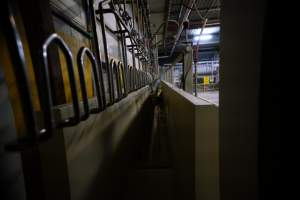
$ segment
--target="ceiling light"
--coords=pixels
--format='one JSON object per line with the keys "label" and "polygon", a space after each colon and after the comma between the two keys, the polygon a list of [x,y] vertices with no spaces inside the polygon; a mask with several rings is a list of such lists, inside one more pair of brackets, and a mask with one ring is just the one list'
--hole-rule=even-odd
{"label": "ceiling light", "polygon": [[210,27],[206,28],[205,27],[202,33],[203,34],[209,34],[216,33],[220,31],[220,27],[218,26],[214,27]]}
{"label": "ceiling light", "polygon": [[[210,27],[204,28],[202,34],[211,34],[220,32],[220,26],[216,26],[214,27]],[[202,28],[197,28],[199,29],[192,29],[192,34],[197,35],[201,34],[200,33]]]}
{"label": "ceiling light", "polygon": [[198,40],[202,41],[205,41],[210,40],[214,37],[212,35],[206,34],[207,35],[196,36],[192,39],[195,41],[200,41]]}

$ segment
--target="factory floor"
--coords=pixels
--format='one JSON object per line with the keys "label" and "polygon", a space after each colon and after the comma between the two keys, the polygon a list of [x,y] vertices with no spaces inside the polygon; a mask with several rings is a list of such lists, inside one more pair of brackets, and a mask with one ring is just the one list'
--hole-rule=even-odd
{"label": "factory floor", "polygon": [[218,107],[219,105],[219,91],[206,91],[202,92],[204,91],[199,92],[198,90],[197,96],[204,99],[217,105]]}

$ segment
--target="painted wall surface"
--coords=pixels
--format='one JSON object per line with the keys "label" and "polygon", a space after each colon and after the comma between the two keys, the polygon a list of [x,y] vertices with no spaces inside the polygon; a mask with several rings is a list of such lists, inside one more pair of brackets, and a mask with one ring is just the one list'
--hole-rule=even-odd
{"label": "painted wall surface", "polygon": [[[67,128],[63,129],[67,160],[71,199],[74,200],[97,199],[103,198],[108,199],[120,199],[123,191],[126,178],[126,170],[130,162],[129,161],[132,156],[138,152],[133,150],[140,144],[140,139],[147,131],[147,117],[151,117],[150,113],[145,113],[145,109],[151,108],[145,105],[150,93],[150,87],[146,87],[130,94],[126,98],[115,104],[109,107],[104,111],[96,115],[91,115],[89,119],[74,127]],[[60,113],[63,118],[71,114],[69,106],[60,108]]]}
{"label": "painted wall surface", "polygon": [[196,200],[220,200],[220,194],[219,183],[220,179],[219,170],[219,112],[217,106],[213,105],[201,105],[197,106],[195,116],[196,120],[195,127],[196,125],[195,148],[195,184]]}
{"label": "painted wall surface", "polygon": [[177,192],[176,196],[180,199],[185,199],[190,200],[194,199],[201,200],[220,200],[219,185],[219,172],[218,121],[218,108],[214,105],[204,100],[195,97],[175,87],[168,83],[163,81],[162,84],[162,90],[164,103],[166,107],[169,136],[171,140],[174,160],[174,164],[176,176]]}

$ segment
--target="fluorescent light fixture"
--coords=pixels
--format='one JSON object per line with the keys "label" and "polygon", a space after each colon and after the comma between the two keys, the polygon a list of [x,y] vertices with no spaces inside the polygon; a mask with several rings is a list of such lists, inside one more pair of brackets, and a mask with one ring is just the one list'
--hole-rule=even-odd
{"label": "fluorescent light fixture", "polygon": [[204,34],[209,34],[216,33],[220,31],[220,26],[215,26],[217,27],[212,27],[204,28],[203,32],[201,33]]}
{"label": "fluorescent light fixture", "polygon": [[[211,34],[220,32],[220,26],[216,26],[214,27],[210,27],[204,28],[203,32],[201,33],[204,34]],[[201,28],[197,28],[199,29],[194,29],[192,30],[192,34],[197,35],[199,35],[201,31]]]}
{"label": "fluorescent light fixture", "polygon": [[207,41],[212,39],[213,37],[213,36],[209,34],[204,34],[206,35],[196,36],[192,39],[195,41],[200,41],[198,40],[203,41]]}

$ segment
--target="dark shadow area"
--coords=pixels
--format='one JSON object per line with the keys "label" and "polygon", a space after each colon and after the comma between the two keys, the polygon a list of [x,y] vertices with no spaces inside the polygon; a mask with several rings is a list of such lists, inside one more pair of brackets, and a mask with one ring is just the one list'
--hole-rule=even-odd
{"label": "dark shadow area", "polygon": [[[151,128],[153,117],[153,111],[154,105],[149,97],[144,104],[141,110],[134,120],[130,125],[123,138],[116,152],[105,152],[104,155],[108,157],[106,161],[99,172],[95,178],[96,182],[91,186],[88,199],[100,199],[98,198],[109,200],[119,199],[123,199],[126,192],[126,188],[128,176],[128,173],[132,167],[133,169],[135,161],[142,161],[147,159],[147,150],[149,145],[148,141],[151,133]],[[109,150],[111,145],[113,135],[111,134],[109,130],[116,128],[117,124],[113,123],[107,128],[107,133],[104,133],[105,137],[102,149],[106,149]],[[111,154],[114,157],[110,157]]]}

